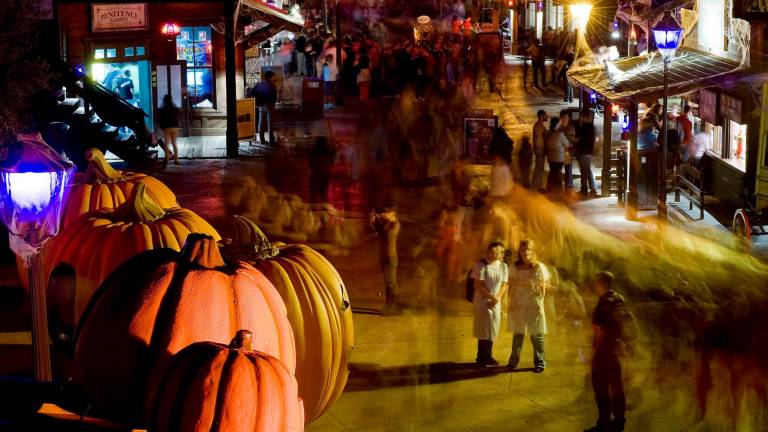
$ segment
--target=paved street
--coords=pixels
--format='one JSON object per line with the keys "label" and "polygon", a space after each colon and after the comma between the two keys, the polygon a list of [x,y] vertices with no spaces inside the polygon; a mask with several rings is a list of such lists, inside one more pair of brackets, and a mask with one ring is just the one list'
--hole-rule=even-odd
{"label": "paved street", "polygon": [[[382,316],[377,313],[383,304],[383,283],[377,257],[376,240],[367,229],[365,219],[373,199],[360,191],[367,187],[363,180],[344,186],[340,200],[349,203],[346,226],[356,234],[348,247],[328,255],[346,282],[355,314],[355,343],[348,386],[343,395],[322,418],[308,427],[308,431],[508,431],[537,430],[551,432],[579,431],[592,425],[597,415],[589,383],[590,329],[587,321],[578,332],[569,322],[550,315],[551,332],[546,341],[548,366],[543,374],[532,374],[530,342],[525,340],[521,370],[511,373],[498,369],[477,369],[474,364],[476,341],[472,335],[471,305],[461,298],[462,286],[442,284],[432,257],[433,240],[437,235],[436,214],[446,187],[437,177],[435,181],[414,185],[391,184],[387,192],[398,205],[404,228],[400,238],[400,284],[407,309],[402,316]],[[212,223],[225,237],[231,235],[231,214],[243,211],[251,187],[270,185],[280,193],[307,195],[307,144],[292,151],[270,150],[256,158],[185,160],[157,175],[177,193],[180,202]],[[692,370],[681,371],[667,388],[658,385],[653,360],[655,346],[644,346],[627,369],[629,406],[627,431],[702,431],[759,430],[751,416],[734,424],[715,414],[698,423],[692,389]],[[615,197],[583,201],[567,198],[555,205],[534,206],[541,198],[522,198],[518,198],[548,214],[517,213],[552,223],[555,230],[595,232],[604,245],[634,244],[656,234],[656,224],[625,222]],[[523,91],[519,66],[511,63],[501,91],[506,101],[482,91],[477,106],[494,108],[515,141],[530,129],[536,110],[543,107],[553,114],[563,108],[558,88],[546,90],[544,95]],[[356,146],[354,138],[366,135],[353,122],[355,105],[349,105],[328,115],[328,127],[334,140],[345,140]],[[504,363],[511,349],[511,334],[503,329],[501,338],[494,346],[495,357]],[[30,340],[25,328],[4,329],[3,342],[23,345]],[[716,221],[711,218],[709,226],[683,227],[695,233],[716,229]],[[472,251],[478,240],[468,234],[460,246]],[[588,309],[594,306],[594,298],[585,295]],[[534,235],[544,235],[548,227],[540,226]],[[681,239],[688,234],[675,228],[671,228]],[[531,221],[516,221],[519,226],[531,226]],[[566,247],[557,253],[570,254]]]}

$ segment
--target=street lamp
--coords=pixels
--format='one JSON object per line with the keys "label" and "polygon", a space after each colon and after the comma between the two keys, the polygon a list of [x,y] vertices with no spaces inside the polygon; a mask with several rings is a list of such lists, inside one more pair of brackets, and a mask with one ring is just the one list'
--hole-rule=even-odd
{"label": "street lamp", "polygon": [[668,122],[667,112],[668,106],[668,79],[669,65],[673,59],[675,52],[679,45],[683,29],[669,10],[667,10],[663,17],[652,30],[656,45],[663,58],[664,71],[663,80],[664,89],[663,110],[662,140],[659,176],[658,203],[658,217],[660,221],[667,222],[667,194],[666,185]]}
{"label": "street lamp", "polygon": [[60,156],[44,142],[39,134],[19,134],[10,152],[11,156],[0,165],[0,215],[9,232],[10,247],[24,262],[28,270],[29,289],[32,308],[32,333],[34,368],[34,376],[36,380],[48,381],[52,379],[45,293],[46,282],[40,252],[46,241],[58,234],[66,189],[73,171],[73,166],[70,162],[62,160]]}
{"label": "street lamp", "polygon": [[586,3],[576,3],[569,6],[572,21],[576,31],[575,40],[575,57],[579,59],[579,33],[585,36],[586,34],[586,29],[592,8],[592,4]]}

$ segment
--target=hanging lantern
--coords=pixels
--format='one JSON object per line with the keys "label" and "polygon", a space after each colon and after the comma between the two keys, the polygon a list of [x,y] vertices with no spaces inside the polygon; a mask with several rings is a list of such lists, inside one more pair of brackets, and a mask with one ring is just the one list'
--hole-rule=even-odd
{"label": "hanging lantern", "polygon": [[671,59],[673,56],[681,41],[683,29],[670,11],[666,11],[663,17],[652,30],[657,49],[658,48],[664,59]]}
{"label": "hanging lantern", "polygon": [[180,33],[180,28],[178,24],[168,22],[163,24],[161,31],[163,35],[171,37],[175,37],[179,35]]}
{"label": "hanging lantern", "polygon": [[425,15],[417,17],[416,24],[414,27],[414,34],[415,42],[418,43],[423,40],[429,39],[433,31],[433,27],[430,18]]}

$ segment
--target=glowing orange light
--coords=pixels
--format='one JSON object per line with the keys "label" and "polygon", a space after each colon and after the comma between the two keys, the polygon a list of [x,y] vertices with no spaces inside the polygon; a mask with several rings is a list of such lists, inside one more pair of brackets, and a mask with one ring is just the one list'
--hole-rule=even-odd
{"label": "glowing orange light", "polygon": [[178,36],[180,33],[180,29],[178,25],[174,23],[164,23],[162,27],[161,32],[163,35],[170,36]]}
{"label": "glowing orange light", "polygon": [[619,105],[613,105],[612,108],[613,114],[618,114],[619,109]]}
{"label": "glowing orange light", "polygon": [[637,36],[635,31],[634,28],[631,32],[631,39],[636,39]]}

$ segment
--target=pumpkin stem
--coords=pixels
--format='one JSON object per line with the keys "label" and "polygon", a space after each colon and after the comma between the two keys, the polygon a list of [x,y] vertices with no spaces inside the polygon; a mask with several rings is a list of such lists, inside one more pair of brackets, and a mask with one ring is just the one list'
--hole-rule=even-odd
{"label": "pumpkin stem", "polygon": [[214,238],[205,234],[193,233],[187,236],[186,240],[181,252],[184,260],[193,264],[206,268],[211,269],[219,267],[224,267],[225,263],[221,255],[220,250]]}
{"label": "pumpkin stem", "polygon": [[87,180],[91,183],[113,183],[125,180],[122,172],[114,169],[106,160],[103,153],[98,148],[91,148],[85,152],[85,158],[89,161],[86,173]]}
{"label": "pumpkin stem", "polygon": [[234,214],[235,228],[235,234],[234,245],[253,247],[254,252],[259,260],[264,260],[272,258],[279,254],[279,249],[270,243],[263,231],[252,221],[245,217]]}
{"label": "pumpkin stem", "polygon": [[237,349],[247,351],[253,351],[252,344],[252,332],[248,330],[242,329],[238,330],[235,336],[230,343],[229,347],[233,349]]}
{"label": "pumpkin stem", "polygon": [[146,186],[143,182],[139,182],[133,192],[132,200],[130,199],[115,210],[114,215],[121,220],[140,222],[151,222],[159,219],[165,216],[166,212],[146,193]]}

